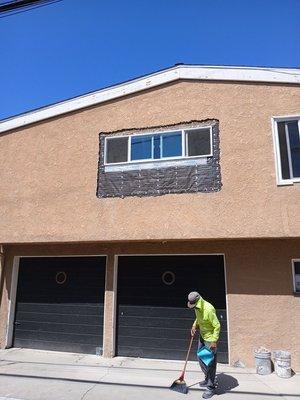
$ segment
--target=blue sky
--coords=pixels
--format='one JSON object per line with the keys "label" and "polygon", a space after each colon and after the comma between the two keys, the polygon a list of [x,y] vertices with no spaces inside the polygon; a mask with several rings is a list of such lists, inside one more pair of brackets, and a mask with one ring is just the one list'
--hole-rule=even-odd
{"label": "blue sky", "polygon": [[49,5],[13,15],[0,14],[0,120],[5,118],[101,88],[180,63],[195,64],[300,67],[300,26],[299,22],[300,8],[300,0],[108,0],[62,0]]}

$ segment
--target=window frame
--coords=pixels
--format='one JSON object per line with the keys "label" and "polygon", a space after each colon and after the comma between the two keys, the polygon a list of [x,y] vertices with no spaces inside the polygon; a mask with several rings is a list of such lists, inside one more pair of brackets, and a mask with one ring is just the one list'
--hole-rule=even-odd
{"label": "window frame", "polygon": [[[290,115],[286,116],[273,116],[271,119],[272,125],[273,139],[274,147],[275,161],[276,177],[277,185],[280,186],[292,185],[295,183],[300,183],[300,177],[293,177],[289,179],[283,179],[282,176],[281,162],[280,151],[278,131],[278,122],[287,122],[297,120],[298,124],[299,135],[300,137],[300,115]],[[290,148],[289,137],[286,130],[286,135],[288,155],[289,167],[290,173],[292,172],[291,157],[291,152]]]}
{"label": "window frame", "polygon": [[295,263],[300,263],[300,259],[292,259],[292,268],[293,284],[293,290],[294,294],[300,295],[300,289],[298,292],[296,289],[296,278],[295,267]]}
{"label": "window frame", "polygon": [[[129,165],[133,164],[156,163],[167,161],[178,161],[183,160],[205,158],[213,156],[213,136],[212,131],[213,125],[204,126],[189,128],[190,127],[185,128],[177,129],[176,128],[162,131],[144,132],[128,135],[105,136],[104,147],[104,165],[106,166]],[[154,148],[153,143],[155,134],[156,135],[170,134],[174,132],[181,132],[181,138],[182,154],[181,156],[165,157],[157,159],[152,158],[139,160],[131,160],[131,138],[139,136],[152,136],[152,157],[153,157]],[[205,130],[209,129],[210,139],[210,153],[205,155],[191,156],[186,156],[187,142],[187,138],[186,131],[201,130],[201,129]],[[107,163],[107,140],[111,140],[128,137],[128,153],[127,151],[128,158],[127,162]],[[160,146],[160,151],[162,155],[162,146]],[[162,136],[160,140],[162,143]]]}

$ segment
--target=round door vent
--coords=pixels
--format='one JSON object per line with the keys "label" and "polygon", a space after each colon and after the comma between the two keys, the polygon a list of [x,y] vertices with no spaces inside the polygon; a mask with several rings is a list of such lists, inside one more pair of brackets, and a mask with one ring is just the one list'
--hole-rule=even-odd
{"label": "round door vent", "polygon": [[175,274],[171,271],[165,271],[162,275],[162,280],[164,284],[168,285],[172,285],[175,281]]}
{"label": "round door vent", "polygon": [[57,273],[55,277],[56,283],[60,285],[64,284],[66,282],[67,276],[65,272],[63,271],[61,271]]}

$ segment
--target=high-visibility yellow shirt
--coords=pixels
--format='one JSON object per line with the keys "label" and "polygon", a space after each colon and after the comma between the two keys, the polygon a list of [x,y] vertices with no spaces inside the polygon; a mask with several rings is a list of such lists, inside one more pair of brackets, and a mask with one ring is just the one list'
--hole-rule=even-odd
{"label": "high-visibility yellow shirt", "polygon": [[195,310],[196,318],[193,325],[194,326],[200,329],[200,334],[204,341],[213,342],[217,342],[219,338],[220,330],[220,323],[217,317],[215,307],[214,309],[213,305],[201,298],[200,298],[197,303],[194,309]]}

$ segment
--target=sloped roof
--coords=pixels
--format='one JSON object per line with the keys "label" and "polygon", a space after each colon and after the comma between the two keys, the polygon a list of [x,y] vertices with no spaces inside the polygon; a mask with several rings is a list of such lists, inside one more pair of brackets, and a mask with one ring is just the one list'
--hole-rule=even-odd
{"label": "sloped roof", "polygon": [[155,87],[182,79],[187,80],[231,81],[250,82],[258,82],[282,84],[300,84],[300,69],[294,68],[243,67],[227,66],[214,66],[186,65],[182,64],[125,82],[102,89],[41,108],[22,114],[0,121],[0,133],[70,112],[136,93]]}

